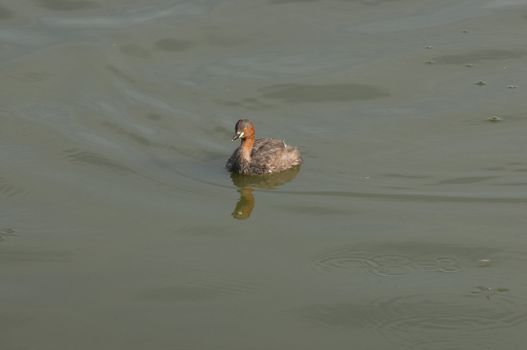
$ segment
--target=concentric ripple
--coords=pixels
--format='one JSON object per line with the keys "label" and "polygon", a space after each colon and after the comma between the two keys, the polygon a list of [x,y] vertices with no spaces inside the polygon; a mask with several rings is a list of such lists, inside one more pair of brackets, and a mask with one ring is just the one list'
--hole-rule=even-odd
{"label": "concentric ripple", "polygon": [[[444,294],[428,295],[418,295],[394,298],[376,305],[383,316],[376,325],[376,329],[385,336],[392,339],[398,338],[412,348],[423,348],[425,344],[444,343],[448,338],[455,343],[456,335],[461,337],[465,334],[518,326],[527,322],[527,301],[510,295],[505,292],[494,296],[492,300],[485,298],[469,298],[464,296]],[[452,333],[451,337],[445,337],[445,332]]]}
{"label": "concentric ripple", "polygon": [[304,309],[302,315],[309,320],[331,327],[368,329],[380,334],[396,348],[415,349],[444,349],[457,348],[455,344],[463,344],[463,338],[470,336],[474,340],[474,332],[481,332],[480,338],[484,343],[489,341],[493,330],[523,326],[527,321],[527,302],[525,298],[512,295],[506,288],[498,288],[496,293],[489,298],[482,294],[469,293],[465,294],[428,294],[404,296],[381,300],[377,300],[369,304],[362,305],[345,303],[326,305],[314,305]]}
{"label": "concentric ripple", "polygon": [[315,267],[320,270],[328,272],[335,269],[345,269],[356,268],[365,269],[371,273],[382,276],[398,276],[406,274],[411,271],[416,269],[414,261],[408,257],[397,255],[378,255],[374,252],[348,249],[344,248],[319,257],[314,261]]}
{"label": "concentric ripple", "polygon": [[458,272],[463,269],[463,265],[473,266],[475,261],[492,253],[490,249],[473,247],[461,247],[445,245],[421,244],[410,243],[406,244],[384,244],[377,246],[347,246],[324,252],[312,259],[315,269],[322,272],[328,272],[347,269],[363,269],[372,274],[380,276],[393,277],[405,275],[413,271],[453,273]]}

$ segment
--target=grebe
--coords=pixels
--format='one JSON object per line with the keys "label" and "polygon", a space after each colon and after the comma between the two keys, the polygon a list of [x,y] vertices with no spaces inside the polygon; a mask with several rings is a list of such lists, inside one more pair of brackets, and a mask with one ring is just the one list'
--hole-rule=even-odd
{"label": "grebe", "polygon": [[270,174],[282,171],[298,166],[303,162],[297,147],[286,145],[283,140],[267,138],[261,139],[255,139],[255,132],[253,123],[247,119],[240,119],[235,126],[235,134],[232,140],[241,139],[241,145],[233,153],[226,164],[227,169],[232,172],[243,175],[257,175]]}

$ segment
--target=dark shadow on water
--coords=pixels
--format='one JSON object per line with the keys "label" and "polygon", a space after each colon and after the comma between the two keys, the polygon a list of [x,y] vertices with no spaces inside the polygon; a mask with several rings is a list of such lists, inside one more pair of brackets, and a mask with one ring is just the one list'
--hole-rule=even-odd
{"label": "dark shadow on water", "polygon": [[4,20],[13,18],[13,13],[8,9],[0,5],[0,20]]}
{"label": "dark shadow on water", "polygon": [[294,179],[300,170],[300,167],[296,167],[279,173],[274,174],[254,176],[247,176],[231,173],[231,179],[233,183],[238,189],[240,196],[232,214],[235,219],[243,220],[250,217],[255,206],[255,200],[253,192],[255,188],[268,189],[276,188]]}
{"label": "dark shadow on water", "polygon": [[16,236],[16,231],[11,227],[3,227],[5,228],[0,228],[0,241],[3,241],[7,238],[5,237]]}

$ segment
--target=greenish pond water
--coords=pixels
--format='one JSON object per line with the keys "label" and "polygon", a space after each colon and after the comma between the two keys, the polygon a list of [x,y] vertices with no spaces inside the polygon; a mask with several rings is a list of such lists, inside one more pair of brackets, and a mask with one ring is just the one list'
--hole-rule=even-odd
{"label": "greenish pond water", "polygon": [[[0,206],[0,348],[5,349],[342,349],[520,349],[527,339],[527,214],[527,131],[526,6],[523,1],[478,0],[416,1],[337,0],[289,1],[264,0],[180,1],[154,0],[5,0],[0,6]],[[246,116],[255,122],[257,136],[282,138],[301,149],[304,160],[302,168],[273,176],[254,179],[230,175],[223,166],[237,144],[230,141],[235,121]]]}

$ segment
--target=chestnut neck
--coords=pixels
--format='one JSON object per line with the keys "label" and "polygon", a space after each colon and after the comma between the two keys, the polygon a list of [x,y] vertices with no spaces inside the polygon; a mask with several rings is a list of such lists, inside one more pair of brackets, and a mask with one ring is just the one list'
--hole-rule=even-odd
{"label": "chestnut neck", "polygon": [[254,134],[252,134],[242,139],[240,149],[241,153],[241,157],[245,160],[250,161],[251,157],[251,154],[255,140]]}

